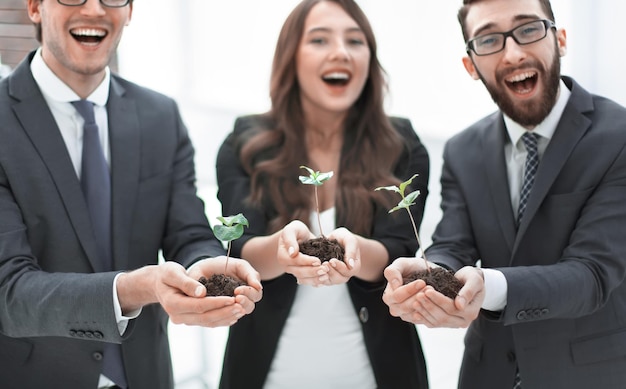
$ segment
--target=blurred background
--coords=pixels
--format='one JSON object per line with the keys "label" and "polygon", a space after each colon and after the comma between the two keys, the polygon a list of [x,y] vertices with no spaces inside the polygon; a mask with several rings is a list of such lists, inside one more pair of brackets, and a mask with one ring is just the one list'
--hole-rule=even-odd
{"label": "blurred background", "polygon": [[[214,225],[222,211],[216,199],[215,170],[216,152],[238,115],[262,112],[269,108],[269,74],[276,40],[283,21],[299,0],[256,1],[252,0],[135,0],[133,19],[122,40],[113,68],[128,79],[166,94],[177,99],[195,145],[199,194],[206,202],[208,218]],[[445,140],[496,108],[481,83],[473,80],[466,74],[461,62],[465,46],[455,14],[462,1],[356,0],[370,18],[377,38],[380,59],[388,74],[390,89],[387,104],[388,114],[408,117],[429,151],[432,167],[425,219],[421,228],[422,243],[427,246],[439,216],[439,178],[442,148]],[[571,75],[587,89],[626,105],[626,83],[622,74],[626,59],[626,33],[618,16],[626,14],[626,2],[618,0],[552,0],[557,26],[567,29],[568,53],[563,59],[563,74]],[[208,329],[170,325],[171,341],[177,385],[179,389],[216,388],[227,329]],[[463,348],[464,329],[430,329],[418,326],[426,355],[432,389],[455,389]],[[0,78],[4,75],[36,44],[24,8],[25,0],[0,0]]]}

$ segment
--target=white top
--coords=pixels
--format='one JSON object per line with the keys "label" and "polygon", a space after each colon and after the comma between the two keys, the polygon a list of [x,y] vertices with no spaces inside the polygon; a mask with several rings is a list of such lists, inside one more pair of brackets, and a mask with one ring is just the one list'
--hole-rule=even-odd
{"label": "white top", "polygon": [[[298,285],[294,303],[278,343],[276,353],[271,365],[264,388],[269,389],[309,389],[343,389],[348,388],[363,389],[376,388],[376,383],[366,350],[360,322],[351,300],[346,283],[338,285],[317,287]],[[331,208],[320,214],[323,231],[327,233],[335,228],[335,209]],[[312,232],[319,236],[316,214],[311,217]]]}

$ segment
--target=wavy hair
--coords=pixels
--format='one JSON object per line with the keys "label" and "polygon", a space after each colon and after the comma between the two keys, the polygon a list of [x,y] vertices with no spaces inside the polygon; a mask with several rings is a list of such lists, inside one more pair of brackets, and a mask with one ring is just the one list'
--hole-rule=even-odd
{"label": "wavy hair", "polygon": [[270,214],[269,233],[275,232],[292,220],[298,219],[308,224],[313,208],[311,188],[299,182],[298,175],[304,172],[298,167],[309,163],[304,137],[305,122],[296,70],[296,56],[303,33],[306,18],[313,6],[323,1],[333,2],[342,7],[356,22],[365,34],[370,51],[369,75],[361,95],[349,110],[344,123],[344,138],[338,174],[333,179],[338,179],[335,203],[338,226],[345,226],[355,233],[370,236],[377,203],[388,208],[392,203],[392,198],[381,191],[372,191],[378,186],[398,184],[400,180],[392,174],[403,147],[400,136],[392,126],[384,110],[384,97],[387,91],[386,74],[377,57],[377,45],[371,25],[360,7],[352,0],[304,0],[296,6],[287,18],[279,34],[274,56],[270,84],[271,109],[265,115],[267,127],[255,129],[247,139],[242,139],[239,155],[243,166],[251,177],[251,194],[248,200],[253,204],[276,212]]}

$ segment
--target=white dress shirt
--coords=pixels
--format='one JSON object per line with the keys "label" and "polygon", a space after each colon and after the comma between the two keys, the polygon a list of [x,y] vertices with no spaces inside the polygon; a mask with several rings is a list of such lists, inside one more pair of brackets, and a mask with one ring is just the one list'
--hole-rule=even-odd
{"label": "white dress shirt", "polygon": [[[571,94],[566,85],[561,80],[556,103],[549,115],[537,126],[530,130],[515,122],[509,117],[504,114],[504,120],[510,142],[506,143],[504,150],[509,184],[512,208],[515,214],[519,205],[523,176],[523,172],[527,151],[521,140],[523,133],[531,131],[539,136],[538,141],[538,151],[540,161],[554,133]],[[502,311],[507,303],[507,282],[502,272],[494,269],[482,268],[485,282],[485,299],[481,308],[492,311]]]}
{"label": "white dress shirt", "polygon": [[[80,100],[79,96],[66,84],[54,74],[43,59],[40,47],[31,61],[31,70],[34,78],[39,87],[56,122],[64,141],[75,171],[79,179],[81,174],[83,139],[83,131],[84,119],[70,102]],[[110,166],[110,156],[108,118],[106,107],[109,93],[110,77],[110,71],[107,66],[104,78],[100,84],[87,99],[94,104],[95,119],[98,126],[100,142],[103,148],[105,158]],[[128,326],[128,320],[136,318],[141,313],[141,309],[123,315],[116,290],[116,282],[121,273],[115,277],[112,290],[115,316],[118,324],[118,330],[122,336]],[[101,376],[99,388],[112,383],[106,377]]]}

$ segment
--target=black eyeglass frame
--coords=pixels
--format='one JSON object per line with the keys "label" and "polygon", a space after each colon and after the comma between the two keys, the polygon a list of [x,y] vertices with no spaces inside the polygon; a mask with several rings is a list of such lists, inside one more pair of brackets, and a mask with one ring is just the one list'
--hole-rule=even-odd
{"label": "black eyeglass frame", "polygon": [[[519,45],[526,45],[534,43],[544,39],[547,35],[549,30],[553,28],[556,29],[556,25],[553,21],[546,19],[539,19],[524,23],[506,32],[500,32],[486,34],[475,37],[466,42],[466,50],[468,54],[472,50],[476,56],[486,56],[498,53],[505,49],[507,37],[511,37]],[[543,36],[535,40],[521,43],[515,35],[515,32],[527,25],[540,22],[545,26],[545,32]],[[484,54],[477,53],[473,43],[477,40],[491,35],[502,36],[502,47],[495,51]]]}
{"label": "black eyeglass frame", "polygon": [[[122,8],[130,4],[132,0],[126,0],[125,4],[119,5],[110,5],[104,2],[107,0],[99,0],[100,3],[104,6],[110,8]],[[82,0],[82,2],[77,4],[68,4],[63,2],[63,0],[57,0],[58,3],[65,6],[69,6],[71,7],[84,5],[88,0]]]}

